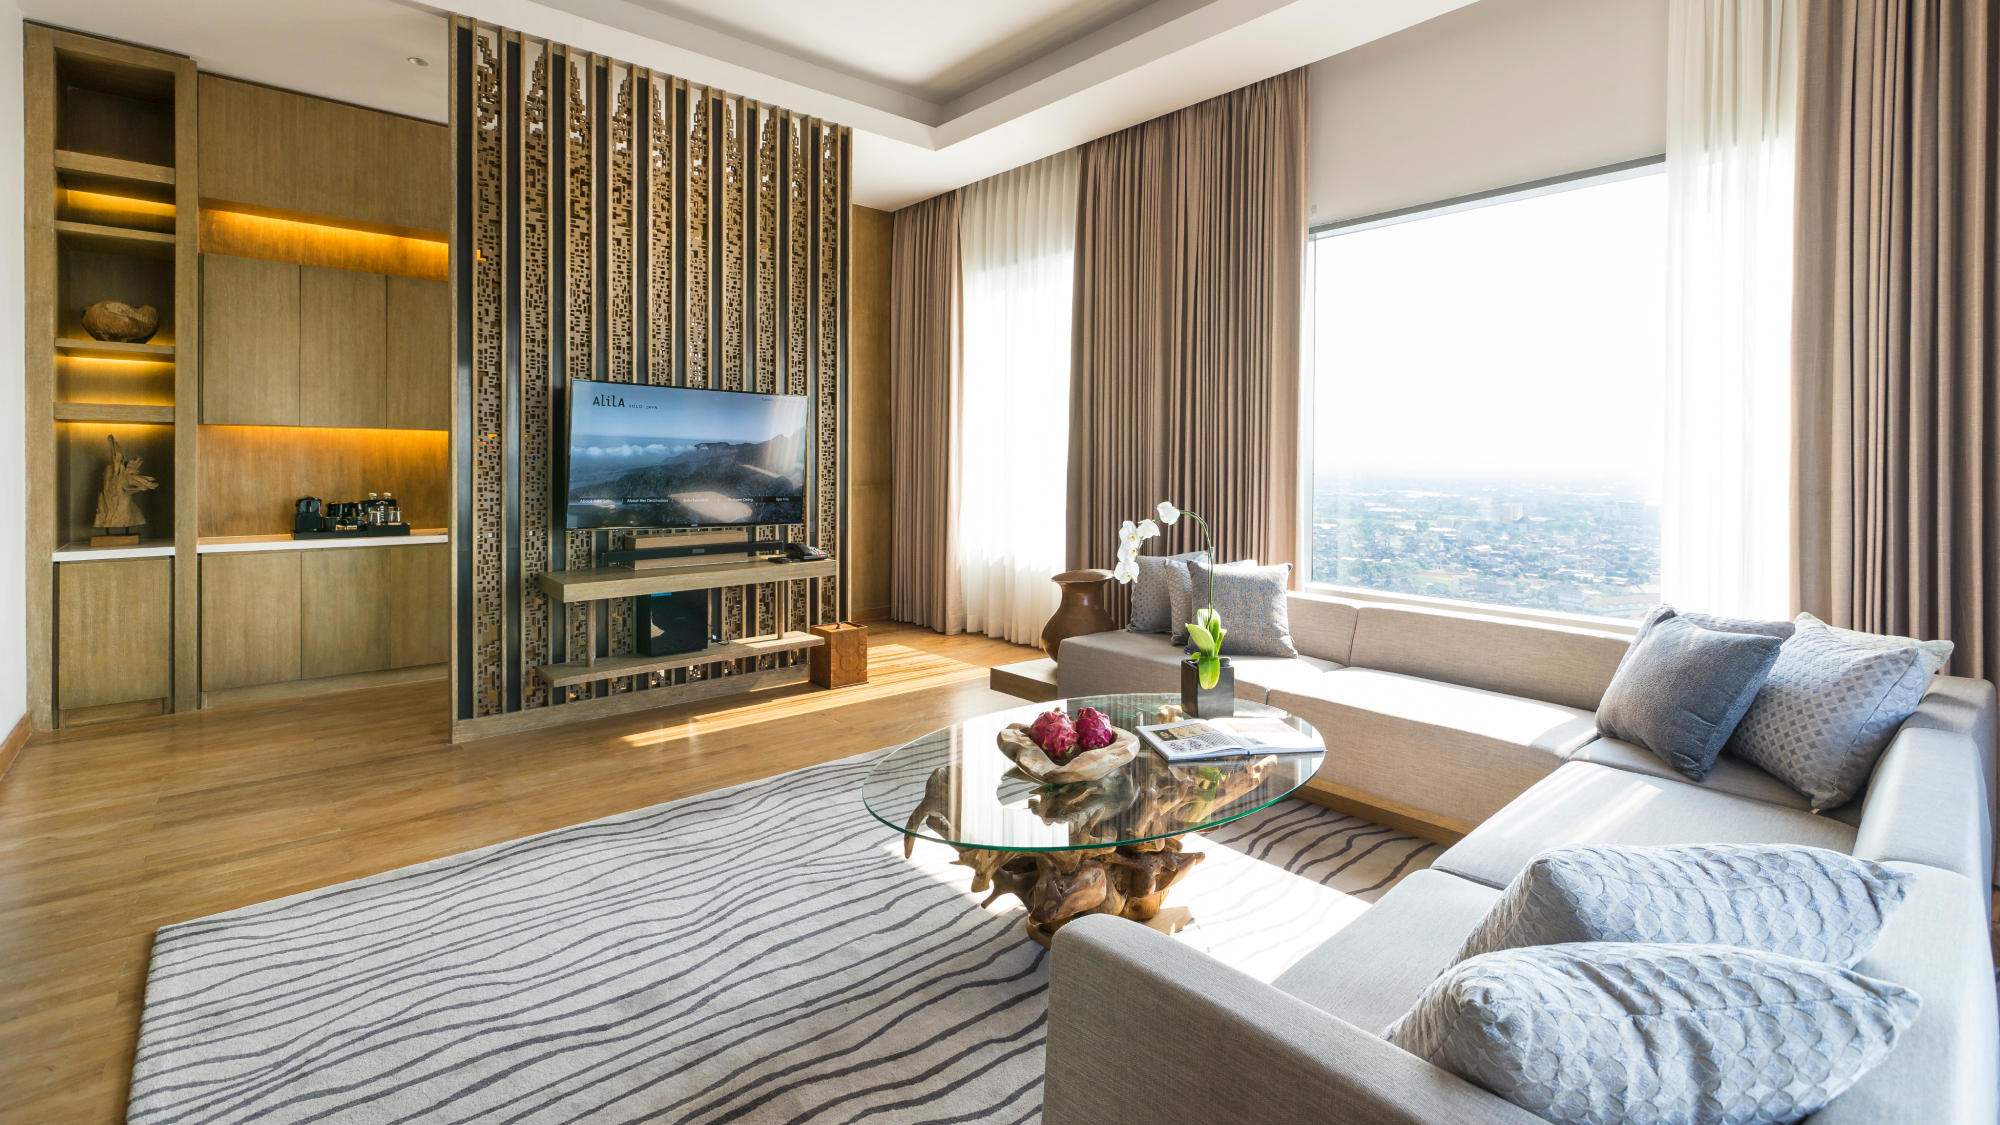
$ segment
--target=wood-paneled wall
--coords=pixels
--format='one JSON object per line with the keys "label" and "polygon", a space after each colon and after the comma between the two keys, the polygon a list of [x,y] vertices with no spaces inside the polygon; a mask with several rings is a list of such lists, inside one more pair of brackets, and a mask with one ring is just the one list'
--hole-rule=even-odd
{"label": "wood-paneled wall", "polygon": [[444,126],[204,73],[199,80],[200,169],[203,198],[306,214],[332,216],[418,232],[442,232],[450,229],[450,196],[437,185],[450,183],[451,165],[448,131]]}
{"label": "wood-paneled wall", "polygon": [[448,526],[448,434],[443,431],[356,429],[283,426],[201,426],[201,536],[208,537],[290,533],[295,500],[306,495],[334,501],[363,500],[368,492],[392,492],[401,504],[405,519],[416,529]]}
{"label": "wood-paneled wall", "polygon": [[890,293],[893,216],[887,212],[856,206],[852,218],[851,345],[849,388],[849,580],[853,620],[886,618],[890,608],[894,530],[891,502],[893,463],[890,378]]}
{"label": "wood-paneled wall", "polygon": [[[448,245],[441,231],[435,238],[421,238],[342,226],[326,217],[256,214],[208,206],[200,215],[200,244],[205,253],[439,281],[448,278]],[[447,195],[443,185],[435,193]]]}

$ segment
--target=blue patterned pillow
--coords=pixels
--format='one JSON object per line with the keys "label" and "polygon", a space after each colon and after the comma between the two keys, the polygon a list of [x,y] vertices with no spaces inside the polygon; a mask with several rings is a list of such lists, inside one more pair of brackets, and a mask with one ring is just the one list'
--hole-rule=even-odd
{"label": "blue patterned pillow", "polygon": [[1551,1122],[1573,1125],[1627,1125],[1632,1122],[1761,1125],[1798,1121],[1827,1105],[1883,1060],[1920,1011],[1921,997],[1908,989],[1832,966],[1726,946],[1580,943],[1505,950],[1463,961],[1432,982],[1390,1036],[1392,1043]]}
{"label": "blue patterned pillow", "polygon": [[1860,792],[1878,759],[1904,720],[1916,710],[1932,677],[1923,652],[1915,646],[1886,650],[1845,640],[1817,621],[1800,623],[1794,636],[1783,644],[1767,679],[1725,746],[1727,753],[1755,764],[1811,798],[1812,808],[1822,810],[1843,806]]}
{"label": "blue patterned pillow", "polygon": [[1792,845],[1705,844],[1673,846],[1574,845],[1538,853],[1512,882],[1461,948],[1457,961],[1508,948],[1581,942],[1676,943],[1725,945],[1851,967],[1870,951],[1905,899],[1916,876],[1826,849]]}
{"label": "blue patterned pillow", "polygon": [[1139,556],[1134,559],[1139,571],[1133,581],[1130,599],[1127,631],[1147,634],[1170,633],[1179,627],[1171,616],[1169,587],[1173,579],[1177,563],[1196,560],[1207,562],[1207,553],[1199,551],[1167,557]]}

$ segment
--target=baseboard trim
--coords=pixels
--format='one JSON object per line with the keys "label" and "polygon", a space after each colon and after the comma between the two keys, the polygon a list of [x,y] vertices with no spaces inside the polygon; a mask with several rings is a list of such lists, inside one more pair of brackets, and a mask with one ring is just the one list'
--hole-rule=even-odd
{"label": "baseboard trim", "polygon": [[399,669],[390,669],[202,692],[201,699],[203,708],[264,702],[443,679],[449,675],[449,663],[440,663]]}
{"label": "baseboard trim", "polygon": [[889,619],[891,611],[890,607],[879,607],[870,609],[857,610],[852,613],[849,620],[855,623]]}
{"label": "baseboard trim", "polygon": [[31,731],[30,715],[24,712],[13,728],[0,744],[0,781],[3,781],[24,747]]}
{"label": "baseboard trim", "polygon": [[1447,847],[1456,843],[1477,826],[1427,812],[1408,805],[1314,777],[1293,794],[1299,798],[1332,810],[1373,822]]}

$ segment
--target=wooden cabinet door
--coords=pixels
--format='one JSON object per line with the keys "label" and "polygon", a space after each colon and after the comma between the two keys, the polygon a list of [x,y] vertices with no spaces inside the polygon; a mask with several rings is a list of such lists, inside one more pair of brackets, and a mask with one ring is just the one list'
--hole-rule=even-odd
{"label": "wooden cabinet door", "polygon": [[207,254],[202,255],[201,420],[208,424],[300,425],[300,329],[301,267],[295,264]]}
{"label": "wooden cabinet door", "polygon": [[452,330],[449,286],[446,282],[391,276],[386,278],[387,310],[387,426],[397,428],[440,430],[450,429],[449,415],[452,373],[450,346]]}
{"label": "wooden cabinet door", "polygon": [[64,712],[139,701],[168,700],[172,694],[172,558],[143,558],[58,564],[57,671],[57,707]]}
{"label": "wooden cabinet door", "polygon": [[301,551],[268,552],[207,554],[201,557],[201,632],[202,690],[213,691],[300,679],[301,655]]}
{"label": "wooden cabinet door", "polygon": [[308,679],[389,668],[389,553],[410,548],[340,548],[300,551],[302,584],[301,613],[301,676]]}
{"label": "wooden cabinet door", "polygon": [[381,275],[312,266],[300,267],[299,424],[313,426],[379,428],[385,426],[385,278]]}
{"label": "wooden cabinet door", "polygon": [[425,544],[387,548],[390,557],[389,600],[389,659],[391,668],[418,667],[448,662],[450,654],[452,622],[452,591],[450,579],[450,548],[448,544]]}

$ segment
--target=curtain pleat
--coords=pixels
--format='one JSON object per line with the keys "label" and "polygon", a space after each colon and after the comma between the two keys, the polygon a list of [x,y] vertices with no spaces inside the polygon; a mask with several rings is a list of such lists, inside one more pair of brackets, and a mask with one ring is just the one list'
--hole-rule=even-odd
{"label": "curtain pleat", "polygon": [[2000,668],[2000,468],[1996,466],[1995,321],[1996,215],[1996,54],[1993,9],[1985,0],[1809,0],[1803,5],[1794,341],[1794,598],[1797,606],[1848,628],[1955,641],[1952,673],[1993,679]]}
{"label": "curtain pleat", "polygon": [[891,308],[891,426],[894,443],[892,616],[897,620],[928,626],[946,634],[964,631],[964,610],[957,569],[961,445],[959,427],[962,386],[959,192],[953,191],[902,209],[893,216]]}
{"label": "curtain pleat", "polygon": [[[1120,521],[1148,516],[1167,499],[1210,520],[1222,559],[1255,558],[1267,563],[1299,561],[1299,423],[1302,274],[1307,221],[1306,173],[1308,96],[1307,72],[1298,69],[1089,143],[1081,152],[1073,325],[1067,557],[1070,568],[1113,566]],[[1199,529],[1181,520],[1152,549],[1168,554],[1201,546]],[[1122,620],[1123,589],[1112,606]]]}
{"label": "curtain pleat", "polygon": [[1064,569],[1071,323],[1078,153],[1071,150],[967,186],[961,191],[960,240],[963,271],[964,389],[961,426],[963,442],[958,564],[967,630],[1032,645],[1061,598],[1052,578]]}

